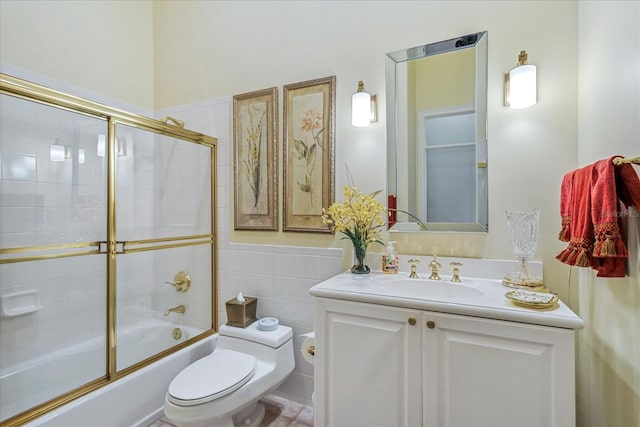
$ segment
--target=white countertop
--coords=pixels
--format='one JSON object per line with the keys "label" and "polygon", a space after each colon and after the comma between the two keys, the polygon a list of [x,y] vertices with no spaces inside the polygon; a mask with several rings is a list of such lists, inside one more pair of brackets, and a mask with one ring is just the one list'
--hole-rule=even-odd
{"label": "white countertop", "polygon": [[560,300],[557,304],[557,308],[544,310],[527,308],[515,305],[504,294],[514,289],[503,286],[500,280],[463,277],[461,283],[450,282],[450,276],[442,275],[442,281],[427,280],[423,274],[417,279],[410,279],[408,273],[386,274],[379,272],[372,272],[368,274],[353,274],[349,270],[324,281],[309,290],[312,296],[439,312],[518,322],[571,329],[582,329],[585,323]]}

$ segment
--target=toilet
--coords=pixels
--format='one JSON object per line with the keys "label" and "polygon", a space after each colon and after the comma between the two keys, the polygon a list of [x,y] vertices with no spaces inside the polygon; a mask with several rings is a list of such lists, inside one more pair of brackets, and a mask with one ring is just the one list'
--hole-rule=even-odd
{"label": "toilet", "polygon": [[179,427],[257,427],[264,416],[265,408],[257,402],[267,394],[275,389],[285,380],[295,367],[291,327],[279,325],[274,330],[264,331],[259,328],[259,322],[255,322],[245,328],[241,328],[225,325],[220,327],[218,340],[214,352],[194,362],[179,373],[171,382],[165,398],[164,412],[169,421]]}

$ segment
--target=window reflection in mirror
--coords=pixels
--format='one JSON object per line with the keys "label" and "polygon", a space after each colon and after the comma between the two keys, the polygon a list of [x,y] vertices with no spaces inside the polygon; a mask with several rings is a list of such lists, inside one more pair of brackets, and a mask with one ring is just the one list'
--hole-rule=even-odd
{"label": "window reflection in mirror", "polygon": [[386,74],[387,80],[388,173],[387,182],[390,208],[389,225],[392,230],[413,231],[423,230],[442,231],[486,231],[488,223],[487,212],[487,140],[486,136],[487,80],[487,33],[482,32],[387,54]]}

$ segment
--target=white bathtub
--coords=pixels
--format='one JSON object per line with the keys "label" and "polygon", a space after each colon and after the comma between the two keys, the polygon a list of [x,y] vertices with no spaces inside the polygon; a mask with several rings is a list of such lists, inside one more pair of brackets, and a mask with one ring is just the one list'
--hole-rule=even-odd
{"label": "white bathtub", "polygon": [[[217,338],[215,334],[112,383],[46,414],[26,425],[39,426],[84,427],[88,425],[97,427],[146,426],[161,415],[166,391],[170,382],[184,367],[213,351]],[[51,397],[95,379],[95,366],[105,361],[104,343],[89,341],[27,362],[0,373],[0,395],[2,399],[0,410],[3,418],[8,418]],[[120,369],[203,332],[199,329],[178,325],[161,320],[151,320],[118,332],[118,364]],[[24,384],[32,384],[37,377],[42,384],[42,378],[46,378],[46,387],[41,387],[37,390],[29,390]],[[176,341],[172,336],[172,330],[178,326],[182,331],[182,338]]]}

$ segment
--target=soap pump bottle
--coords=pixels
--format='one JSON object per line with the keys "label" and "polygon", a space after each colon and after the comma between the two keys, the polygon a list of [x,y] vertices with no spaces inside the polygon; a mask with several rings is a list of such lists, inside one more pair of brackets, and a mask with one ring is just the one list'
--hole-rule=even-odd
{"label": "soap pump bottle", "polygon": [[395,251],[393,244],[396,242],[390,240],[387,244],[387,252],[382,255],[382,269],[381,267],[383,273],[392,274],[398,273],[399,269],[399,260],[398,256]]}

